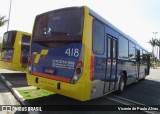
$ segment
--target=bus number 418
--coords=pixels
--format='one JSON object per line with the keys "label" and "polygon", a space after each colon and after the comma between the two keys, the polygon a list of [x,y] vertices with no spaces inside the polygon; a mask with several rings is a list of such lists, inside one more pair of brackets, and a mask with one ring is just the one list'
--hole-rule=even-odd
{"label": "bus number 418", "polygon": [[65,52],[65,54],[69,55],[67,56],[71,56],[78,57],[79,55],[79,49],[75,48],[76,49],[72,48],[67,48]]}

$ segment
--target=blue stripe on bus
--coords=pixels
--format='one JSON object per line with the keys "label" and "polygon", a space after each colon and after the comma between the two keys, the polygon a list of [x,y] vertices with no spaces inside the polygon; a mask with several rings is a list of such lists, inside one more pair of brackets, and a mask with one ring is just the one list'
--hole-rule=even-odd
{"label": "blue stripe on bus", "polygon": [[[66,45],[62,47],[54,48],[50,48],[44,47],[36,43],[33,43],[31,47],[32,53],[35,52],[37,52],[37,54],[40,54],[42,50],[43,49],[48,50],[48,54],[44,56],[45,55],[40,55],[40,59],[39,59],[38,63],[34,63],[34,60],[36,56],[37,55],[32,55],[31,60],[34,64],[33,65],[32,70],[33,68],[33,72],[37,72],[45,74],[49,74],[46,72],[45,73],[45,68],[52,68],[54,69],[54,73],[51,75],[55,75],[66,78],[72,78],[78,61],[81,50],[82,43],[73,43]],[[78,55],[75,56],[74,54],[69,55],[65,53],[67,49],[70,49],[70,51],[77,49],[78,51]]]}

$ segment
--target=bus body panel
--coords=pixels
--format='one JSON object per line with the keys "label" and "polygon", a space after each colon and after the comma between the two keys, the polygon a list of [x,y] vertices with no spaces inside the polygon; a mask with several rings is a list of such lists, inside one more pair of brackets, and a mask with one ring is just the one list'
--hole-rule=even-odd
{"label": "bus body panel", "polygon": [[[92,35],[91,37],[92,19],[88,14],[89,14],[89,11],[87,7],[84,7],[84,24],[82,45],[83,43],[81,51],[83,52],[85,56],[83,56],[83,71],[80,78],[77,82],[76,84],[66,83],[67,82],[57,81],[52,79],[48,79],[46,78],[40,77],[27,73],[27,80],[29,85],[31,85],[48,90],[52,91],[52,92],[60,94],[77,99],[83,101],[90,100],[91,92],[92,85],[90,84],[92,83],[90,77],[91,72],[90,67],[92,47],[90,46],[93,46],[89,43],[87,42],[92,42],[91,39]],[[57,84],[60,83],[60,89],[57,88]],[[36,78],[38,78],[38,83],[35,82]]]}
{"label": "bus body panel", "polygon": [[[118,89],[119,81],[120,78],[122,73],[125,73],[126,77],[126,85],[128,85],[139,80],[143,78],[145,78],[145,72],[147,72],[147,64],[146,64],[141,60],[140,65],[139,69],[138,67],[138,62],[129,58],[126,59],[117,57],[118,58],[114,60],[117,60],[117,65],[114,65],[114,68],[113,65],[113,61],[107,61],[111,59],[109,58],[108,58],[106,53],[108,53],[107,48],[107,35],[111,36],[111,40],[112,39],[117,41],[117,54],[119,49],[118,50],[119,45],[118,43],[119,39],[119,35],[122,35],[127,36],[123,33],[118,31],[120,30],[114,27],[114,26],[103,19],[98,15],[91,10],[90,11],[92,12],[90,12],[93,17],[95,17],[94,19],[99,21],[104,24],[105,28],[105,50],[103,54],[99,55],[95,55],[94,72],[93,80],[94,79],[92,83],[94,87],[96,92],[94,93],[95,95],[91,97],[93,98],[100,97],[104,95],[105,94],[109,93]],[[136,42],[131,38],[129,38],[128,43],[130,39],[131,42]],[[113,88],[113,90],[110,90],[110,88]],[[115,75],[112,73],[115,72]]]}
{"label": "bus body panel", "polygon": [[[40,76],[49,78],[54,79],[57,77],[59,81],[70,82],[75,70],[79,56],[80,55],[79,52],[81,52],[81,43],[74,43],[66,45],[65,46],[54,49],[55,48],[47,48],[39,45],[35,43],[32,43],[32,45],[31,49],[33,53],[31,59],[32,61],[30,62],[35,63],[32,65],[33,73],[34,74]],[[71,52],[71,53],[72,54],[68,56],[72,50],[73,52],[73,53]],[[56,76],[55,77],[55,78],[53,77],[52,75]],[[76,53],[74,52],[76,50]]]}
{"label": "bus body panel", "polygon": [[[39,88],[54,92],[55,93],[56,93],[70,97],[76,99],[83,101],[89,100],[90,98],[90,91],[89,93],[90,87],[90,83],[83,83],[71,84],[67,83],[54,80],[41,77],[37,77],[33,75],[27,74],[27,80],[29,85],[35,86]],[[35,82],[35,80],[37,80],[38,78],[38,83]],[[58,87],[58,84],[60,84],[60,87]],[[82,94],[83,93],[85,94]]]}
{"label": "bus body panel", "polygon": [[[135,58],[133,59],[129,57],[128,58],[120,57],[119,56],[120,40],[120,36],[124,36],[128,43],[130,42],[134,43],[135,47],[134,50],[139,49],[135,46],[140,46],[136,41],[125,34],[111,24],[86,6],[84,6],[84,23],[82,39],[81,54],[81,58],[83,62],[83,70],[79,80],[74,84],[69,82],[71,81],[70,80],[66,82],[62,80],[54,79],[50,79],[44,76],[44,77],[37,74],[31,74],[28,70],[27,77],[28,84],[54,92],[63,95],[76,99],[83,101],[84,101],[96,98],[102,96],[118,89],[119,84],[122,73],[125,77],[126,85],[127,85],[136,81],[144,77],[145,72],[150,72],[145,70],[147,65],[143,61],[139,61]],[[104,53],[102,54],[97,54],[93,52],[93,28],[94,28],[93,24],[95,20],[96,20],[104,25],[105,34],[104,45]],[[115,50],[112,50],[114,52],[111,52],[112,56],[108,56],[108,52],[109,48],[108,45],[109,39],[111,42],[110,46],[111,50],[114,47]],[[31,54],[38,54],[44,49],[38,48],[36,50],[40,49],[38,53],[36,52],[38,51],[32,51],[36,48],[34,48],[34,45],[31,49]],[[34,59],[35,61],[31,63],[33,63],[38,60],[40,59]],[[113,53],[116,53],[116,56],[114,57]],[[136,52],[135,53],[135,57],[137,57]],[[71,78],[71,75],[68,77]],[[36,44],[32,43],[32,45]],[[36,58],[40,58],[40,54],[39,57]],[[103,44],[98,44],[101,45]]]}
{"label": "bus body panel", "polygon": [[[144,77],[145,72],[149,72],[149,62],[147,63],[142,62],[144,61],[140,61],[140,67],[138,68],[139,65],[138,64],[136,61],[137,60],[133,61],[131,59],[127,59],[119,58],[118,56],[118,64],[117,71],[117,75],[120,75],[121,71],[123,71],[127,72],[128,76],[127,74],[127,85],[136,81],[145,77],[145,75]],[[129,36],[124,33],[116,27],[102,17],[96,13],[92,10],[90,8],[90,14],[94,16],[94,17],[100,21],[106,26],[108,27],[106,28],[111,28],[106,31],[112,36],[119,39],[119,35],[120,35],[124,36],[127,40],[134,43],[135,45],[136,43],[136,49],[140,49],[138,48],[141,47],[141,49],[145,49],[144,48],[140,46],[137,42],[138,41],[136,41]],[[137,72],[141,71],[139,72],[141,73],[137,73]],[[113,32],[114,31],[116,32]],[[119,46],[119,43],[118,44]],[[142,53],[142,50],[141,51]],[[141,55],[142,57],[142,54]],[[138,70],[139,68],[139,71]],[[118,86],[118,83],[117,84]]]}
{"label": "bus body panel", "polygon": [[[92,94],[91,99],[103,96],[103,95],[112,92],[110,91],[114,91],[116,90],[116,86],[118,79],[117,75],[115,74],[116,72],[117,67],[116,66],[118,65],[114,64],[113,63],[112,67],[109,61],[110,60],[112,59],[110,58],[108,58],[107,55],[108,44],[107,43],[108,35],[113,36],[114,36],[114,37],[116,41],[118,37],[118,33],[112,29],[108,26],[104,24],[105,35],[104,38],[104,53],[99,55],[100,54],[95,54],[94,67],[94,73],[92,85],[94,88]],[[93,21],[95,20],[100,21],[102,20],[98,20],[97,17],[94,17],[95,14],[91,15],[93,17]],[[109,71],[112,70],[112,72]],[[101,45],[103,45],[102,43]]]}
{"label": "bus body panel", "polygon": [[[12,61],[10,62],[3,59],[5,52],[2,52],[1,60],[0,63],[0,67],[3,68],[9,69],[12,70],[25,71],[27,67],[23,67],[22,65],[24,64],[20,62],[22,61],[20,61],[22,58],[21,54],[22,52],[21,45],[22,47],[22,38],[24,35],[31,36],[31,34],[26,32],[20,31],[16,31],[16,34],[14,43],[13,47],[10,47],[14,50],[13,51]],[[3,48],[3,42],[2,44],[2,50]],[[8,33],[9,33],[13,31],[9,31]],[[27,56],[29,55],[24,55]]]}

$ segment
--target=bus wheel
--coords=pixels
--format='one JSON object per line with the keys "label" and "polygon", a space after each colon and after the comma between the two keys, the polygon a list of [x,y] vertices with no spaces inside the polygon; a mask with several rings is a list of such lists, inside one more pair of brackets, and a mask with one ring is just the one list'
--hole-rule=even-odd
{"label": "bus wheel", "polygon": [[117,89],[118,94],[121,94],[125,89],[125,80],[124,76],[121,76],[118,88],[118,91]]}
{"label": "bus wheel", "polygon": [[144,77],[140,80],[144,80],[147,75],[147,70],[145,68],[144,73]]}

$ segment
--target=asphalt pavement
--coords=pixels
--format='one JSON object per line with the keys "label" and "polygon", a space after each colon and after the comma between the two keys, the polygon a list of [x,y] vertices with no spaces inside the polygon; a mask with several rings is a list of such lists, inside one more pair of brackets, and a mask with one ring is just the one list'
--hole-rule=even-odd
{"label": "asphalt pavement", "polygon": [[159,105],[160,107],[160,69],[151,69],[151,71],[150,75],[149,75],[144,79],[146,80],[141,80],[140,82],[133,84],[132,84],[129,86],[127,88],[124,93],[123,93],[119,96],[125,98],[144,104],[147,105]]}
{"label": "asphalt pavement", "polygon": [[[160,105],[160,69],[151,69],[151,71],[150,75],[146,77],[146,79],[134,84],[132,84],[126,88],[125,92],[118,96],[146,105]],[[88,101],[84,102],[81,102],[67,97],[60,95],[56,94],[51,96],[41,98],[33,99],[32,98],[32,102],[34,102],[38,104],[39,105],[53,105],[51,106],[58,105],[94,105],[98,106],[99,105],[112,106],[116,105],[120,105],[122,104],[108,99],[107,100],[107,95],[103,97]],[[5,82],[9,81],[7,82],[11,83],[6,85],[10,86],[10,89],[7,89],[1,79],[0,82],[0,87],[1,85],[0,91],[0,95],[3,93],[9,92],[12,97],[11,99],[5,96],[4,95],[0,96],[0,103],[2,100],[2,103],[6,101],[8,102],[6,103],[13,101],[13,99],[16,99],[11,95],[13,94],[16,97],[23,97],[15,94],[17,94],[17,93],[16,89],[31,88],[32,88],[32,86],[28,86],[26,78],[26,74],[24,73],[15,72],[10,74],[7,74],[3,72],[1,75],[5,78]],[[104,114],[102,113],[113,114],[135,114],[135,111],[83,111],[83,113],[87,114],[89,113]],[[70,114],[75,113],[74,111],[56,111],[52,112],[38,112],[41,114],[61,114],[65,113]],[[20,103],[21,104],[25,105],[28,101],[25,100],[21,98],[16,98]],[[145,114],[145,112],[140,111],[136,111],[136,114]],[[16,112],[14,113],[18,114],[21,112]],[[15,103],[11,104],[10,102],[11,105],[15,105]],[[78,112],[77,111],[76,113],[82,113],[80,112],[82,111]],[[9,91],[9,90],[12,91],[12,94]],[[3,100],[6,99],[8,100]]]}
{"label": "asphalt pavement", "polygon": [[[9,90],[6,86],[4,82],[3,82],[1,78],[0,79],[0,111],[1,109],[2,110],[2,106],[7,105],[21,105],[19,103]],[[16,112],[3,111],[4,112],[1,111],[0,114],[13,114]]]}

